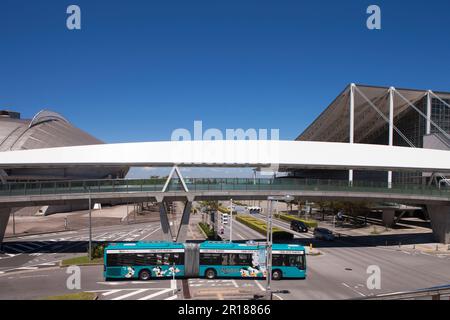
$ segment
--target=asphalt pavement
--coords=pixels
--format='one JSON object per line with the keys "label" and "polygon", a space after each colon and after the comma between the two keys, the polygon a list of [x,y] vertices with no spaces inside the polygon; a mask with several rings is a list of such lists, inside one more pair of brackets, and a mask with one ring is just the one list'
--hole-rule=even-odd
{"label": "asphalt pavement", "polygon": [[[272,289],[276,291],[287,289],[288,293],[276,293],[274,297],[278,299],[345,299],[362,298],[379,294],[420,289],[450,284],[450,256],[428,254],[420,251],[406,250],[396,246],[370,246],[350,241],[346,238],[328,242],[314,240],[311,233],[301,234],[295,233],[294,242],[317,247],[322,254],[315,256],[307,256],[307,278],[303,280],[284,280],[272,282]],[[66,282],[69,276],[65,269],[56,266],[60,259],[84,253],[89,230],[79,230],[60,233],[22,237],[8,240],[5,244],[5,253],[0,256],[0,299],[37,299],[48,296],[75,292],[66,288]],[[126,300],[131,299],[249,299],[255,294],[263,294],[265,290],[265,279],[217,279],[213,280],[199,279],[172,280],[132,281],[111,281],[105,282],[102,276],[102,266],[81,267],[81,288],[74,291],[84,291],[95,292],[100,299]],[[152,223],[96,228],[93,232],[93,241],[126,241],[163,239],[159,223]],[[234,220],[233,225],[233,240],[264,240],[264,236],[242,224]],[[370,290],[366,283],[371,275],[367,269],[376,265],[380,271],[380,288]],[[275,219],[273,225],[289,230],[289,224]],[[225,228],[225,239],[229,234],[229,224]],[[191,229],[198,227],[192,224]]]}

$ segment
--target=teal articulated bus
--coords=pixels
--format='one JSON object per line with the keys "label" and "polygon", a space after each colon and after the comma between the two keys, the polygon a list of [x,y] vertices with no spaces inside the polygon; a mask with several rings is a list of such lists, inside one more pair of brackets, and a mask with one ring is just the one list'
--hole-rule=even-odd
{"label": "teal articulated bus", "polygon": [[[148,280],[152,278],[163,278],[182,277],[186,278],[199,277],[205,277],[209,279],[220,278],[263,278],[267,276],[266,261],[266,244],[248,243],[208,242],[198,244],[190,243],[152,242],[137,242],[113,244],[106,247],[104,253],[104,279],[133,279]],[[284,278],[293,278],[302,279],[306,278],[306,258],[304,246],[292,244],[274,244],[272,248],[272,279],[277,280]]]}

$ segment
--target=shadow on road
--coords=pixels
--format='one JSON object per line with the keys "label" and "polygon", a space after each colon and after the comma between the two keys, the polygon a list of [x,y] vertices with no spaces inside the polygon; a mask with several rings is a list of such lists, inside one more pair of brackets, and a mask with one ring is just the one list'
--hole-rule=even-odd
{"label": "shadow on road", "polygon": [[[328,241],[305,238],[296,239],[289,241],[274,241],[274,243],[293,243],[308,246],[312,244],[314,248],[352,247],[392,246],[435,243],[432,232],[431,233],[392,235],[376,235],[354,236],[344,236],[338,237],[333,241]],[[34,253],[86,253],[88,246],[88,241],[55,241],[51,243],[44,241],[15,241],[13,242],[4,242],[0,247],[0,253],[16,254],[23,253],[29,254]],[[107,244],[110,242],[93,241],[93,245],[100,244]],[[253,241],[260,242],[266,242],[264,237],[259,239],[253,239]],[[233,241],[239,243],[245,243],[249,240]],[[199,243],[204,241],[193,241],[186,242],[195,243]],[[115,243],[127,242],[125,241],[116,241]]]}
{"label": "shadow on road", "polygon": [[55,241],[49,244],[48,242],[44,241],[16,241],[12,242],[5,242],[0,245],[0,252],[4,253],[13,254],[22,254],[45,253],[83,253],[87,252],[88,245],[88,241]]}
{"label": "shadow on road", "polygon": [[328,241],[312,239],[296,239],[292,242],[307,246],[311,243],[316,248],[339,247],[366,247],[385,246],[408,245],[418,244],[435,243],[432,232],[428,233],[415,234],[413,233],[409,234],[393,235],[375,235],[353,236],[344,236],[338,237],[333,241]]}

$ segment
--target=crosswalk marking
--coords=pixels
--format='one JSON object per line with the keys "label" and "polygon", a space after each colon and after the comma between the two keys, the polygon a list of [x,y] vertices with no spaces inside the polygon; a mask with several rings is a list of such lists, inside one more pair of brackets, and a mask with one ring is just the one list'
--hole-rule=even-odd
{"label": "crosswalk marking", "polygon": [[127,294],[117,297],[116,297],[111,300],[122,300],[126,298],[131,297],[131,296],[139,294],[148,290],[149,289],[138,289],[140,290],[133,291]]}
{"label": "crosswalk marking", "polygon": [[173,300],[177,299],[177,295],[174,295],[165,299],[163,300]]}
{"label": "crosswalk marking", "polygon": [[167,288],[169,289],[166,289],[159,291],[155,293],[153,293],[147,296],[143,297],[137,300],[148,300],[161,295],[172,291],[174,290],[171,288]]}
{"label": "crosswalk marking", "polygon": [[34,245],[28,244],[29,245],[21,243],[19,243],[21,244],[17,243],[13,245],[15,246],[19,246],[17,247],[25,248],[25,250],[31,250],[35,249],[35,248],[40,245],[32,244]]}
{"label": "crosswalk marking", "polygon": [[113,240],[116,241],[117,241],[128,236],[129,235],[135,233],[137,229],[135,229],[127,233],[126,232],[122,232],[126,234],[122,234],[124,235],[118,237]]}
{"label": "crosswalk marking", "polygon": [[106,296],[122,291],[121,289],[114,289],[116,290],[111,290],[106,292],[102,294],[102,296]]}

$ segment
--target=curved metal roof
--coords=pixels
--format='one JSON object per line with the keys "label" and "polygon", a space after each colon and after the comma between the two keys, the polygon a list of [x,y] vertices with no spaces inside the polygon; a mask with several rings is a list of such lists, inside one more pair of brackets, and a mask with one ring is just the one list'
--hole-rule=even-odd
{"label": "curved metal roof", "polygon": [[71,123],[65,118],[61,115],[55,112],[48,110],[45,109],[40,111],[34,116],[29,125],[29,129],[30,128],[41,123],[48,121],[59,121],[57,120],[63,121],[69,124]]}
{"label": "curved metal roof", "polygon": [[42,110],[35,115],[32,120],[26,120],[4,117],[0,117],[0,151],[46,148],[55,147],[83,145],[102,144],[102,141],[75,127],[65,118],[61,115],[55,112],[48,110]]}

